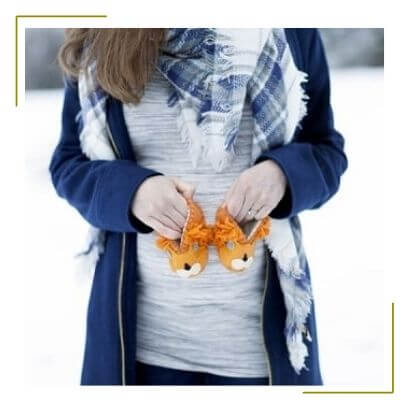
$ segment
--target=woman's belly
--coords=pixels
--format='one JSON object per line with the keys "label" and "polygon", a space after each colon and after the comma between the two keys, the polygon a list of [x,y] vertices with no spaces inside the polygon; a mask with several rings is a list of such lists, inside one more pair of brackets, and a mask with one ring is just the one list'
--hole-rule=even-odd
{"label": "woman's belly", "polygon": [[[266,255],[263,242],[258,240],[255,245],[254,261],[247,270],[240,272],[230,272],[220,263],[215,246],[209,245],[209,259],[204,272],[192,278],[182,278],[170,270],[168,254],[155,246],[156,232],[137,235],[137,358],[141,361],[168,367],[204,371],[229,376],[268,376],[261,327],[261,310],[266,268]],[[188,150],[182,142],[176,126],[176,108],[167,108],[166,101],[170,93],[168,85],[157,74],[150,83],[140,105],[132,107],[124,106],[125,117],[138,164],[161,172],[165,175],[178,177],[195,186],[194,200],[201,206],[208,224],[213,224],[216,210],[224,200],[225,194],[240,174],[252,165],[254,147],[250,111],[246,105],[236,143],[237,153],[231,167],[217,174],[207,160],[200,160],[198,167],[193,167]]]}

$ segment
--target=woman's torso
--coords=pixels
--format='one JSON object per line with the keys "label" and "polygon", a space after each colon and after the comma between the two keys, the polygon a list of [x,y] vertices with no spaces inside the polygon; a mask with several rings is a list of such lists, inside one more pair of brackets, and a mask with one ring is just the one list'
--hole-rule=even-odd
{"label": "woman's torso", "polygon": [[[205,270],[195,278],[183,279],[172,272],[169,266],[168,254],[155,247],[155,233],[137,235],[137,268],[138,272],[137,293],[138,308],[137,313],[137,359],[143,362],[179,369],[202,371],[228,376],[239,376],[243,377],[268,376],[267,362],[263,347],[261,325],[261,305],[265,279],[266,256],[263,241],[256,241],[254,262],[250,268],[242,273],[233,273],[226,270],[219,261],[215,246],[209,246],[209,260]],[[161,172],[167,176],[176,176],[196,186],[194,199],[202,208],[207,222],[213,224],[217,207],[221,204],[227,191],[240,173],[251,166],[258,150],[252,134],[252,120],[249,107],[246,103],[236,144],[237,154],[231,166],[221,173],[216,173],[208,162],[203,160],[194,168],[187,150],[181,140],[176,124],[177,106],[168,107],[167,101],[172,89],[170,83],[156,70],[146,88],[145,94],[138,105],[124,104],[123,111],[138,164]]]}

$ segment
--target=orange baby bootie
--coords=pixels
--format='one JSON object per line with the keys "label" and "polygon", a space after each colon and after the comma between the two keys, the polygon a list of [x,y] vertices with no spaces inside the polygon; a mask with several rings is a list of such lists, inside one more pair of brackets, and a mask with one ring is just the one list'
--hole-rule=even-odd
{"label": "orange baby bootie", "polygon": [[173,272],[182,277],[187,278],[199,275],[204,269],[208,261],[208,245],[212,242],[213,236],[213,231],[212,226],[206,224],[205,218],[202,210],[198,204],[191,198],[185,197],[188,207],[188,211],[186,221],[182,231],[182,235],[180,240],[174,240],[158,235],[156,242],[157,247],[168,252],[169,256],[169,263]]}
{"label": "orange baby bootie", "polygon": [[253,262],[254,252],[254,245],[256,241],[268,235],[270,227],[270,221],[269,216],[259,220],[251,220],[244,223],[240,224],[230,215],[225,204],[217,208],[214,227],[214,237],[213,242],[217,248],[218,255],[221,262],[229,271],[238,272],[247,270]]}

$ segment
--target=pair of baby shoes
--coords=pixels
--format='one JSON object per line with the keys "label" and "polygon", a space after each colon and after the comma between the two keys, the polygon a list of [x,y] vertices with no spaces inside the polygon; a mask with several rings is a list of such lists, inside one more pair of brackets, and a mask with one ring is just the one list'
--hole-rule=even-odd
{"label": "pair of baby shoes", "polygon": [[194,277],[201,273],[206,267],[208,260],[208,245],[215,245],[222,265],[230,271],[237,272],[246,270],[253,262],[255,242],[269,234],[270,224],[269,216],[259,220],[252,220],[239,225],[229,213],[225,204],[219,206],[216,212],[214,225],[207,224],[201,207],[191,198],[185,197],[188,207],[187,217],[182,232],[181,238],[177,240],[170,239],[160,235],[156,240],[157,247],[168,252],[170,266],[173,272],[182,277]]}

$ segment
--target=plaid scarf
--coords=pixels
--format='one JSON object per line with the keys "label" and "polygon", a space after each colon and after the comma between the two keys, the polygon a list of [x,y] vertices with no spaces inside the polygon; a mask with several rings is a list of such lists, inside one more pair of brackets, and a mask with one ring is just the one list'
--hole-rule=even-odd
{"label": "plaid scarf", "polygon": [[[175,89],[168,100],[168,106],[178,107],[177,123],[182,141],[188,148],[194,167],[201,156],[210,162],[217,173],[223,171],[234,160],[236,139],[246,96],[249,100],[254,122],[254,139],[263,151],[291,142],[296,129],[306,112],[306,96],[301,84],[307,80],[307,75],[296,68],[283,29],[262,29],[170,28],[161,49],[157,68]],[[276,262],[278,275],[287,313],[284,332],[291,364],[298,375],[302,368],[309,370],[305,363],[308,350],[302,339],[313,340],[304,325],[310,312],[313,296],[303,245],[299,217],[295,216],[287,219],[271,219],[271,232],[264,240]],[[76,118],[83,125],[80,135],[82,151],[92,160],[99,159],[112,160],[116,158],[108,138],[105,105],[108,96],[96,82],[96,66],[94,61],[79,77],[79,93],[81,109]],[[79,255],[90,255],[93,267],[104,249],[104,233],[92,226],[88,236],[89,246]]]}

